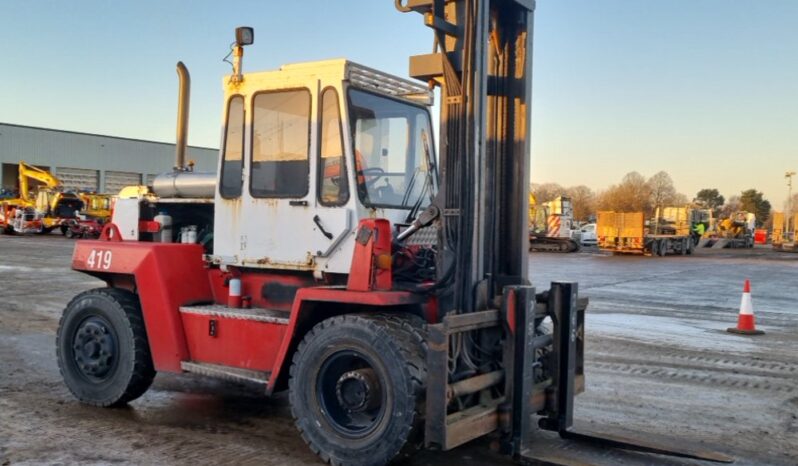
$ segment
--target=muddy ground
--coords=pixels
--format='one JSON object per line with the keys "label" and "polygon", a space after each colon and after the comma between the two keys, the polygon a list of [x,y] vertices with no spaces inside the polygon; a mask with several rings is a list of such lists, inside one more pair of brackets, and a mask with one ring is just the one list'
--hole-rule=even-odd
{"label": "muddy ground", "polygon": [[[532,255],[531,270],[534,283],[542,288],[553,280],[579,281],[581,293],[591,298],[587,322],[587,392],[579,396],[575,416],[579,427],[646,438],[667,436],[684,445],[716,449],[736,457],[736,465],[798,465],[798,256],[758,249],[745,251],[701,251],[698,256],[657,258],[608,256],[592,252]],[[54,337],[60,312],[73,294],[102,284],[68,269],[72,243],[61,237],[0,237],[0,464],[221,464],[302,465],[320,464],[294,430],[285,397],[266,399],[242,386],[187,376],[159,374],[149,392],[125,409],[86,408],[75,401],[62,384],[55,360]],[[580,464],[699,464],[694,462],[558,442],[545,434],[536,438],[538,454],[554,453]],[[488,441],[478,441],[447,453],[425,453],[400,463],[407,465],[451,465],[512,464],[489,449]],[[734,324],[744,278],[751,278],[757,322],[768,334],[756,338],[727,334],[724,328]]]}

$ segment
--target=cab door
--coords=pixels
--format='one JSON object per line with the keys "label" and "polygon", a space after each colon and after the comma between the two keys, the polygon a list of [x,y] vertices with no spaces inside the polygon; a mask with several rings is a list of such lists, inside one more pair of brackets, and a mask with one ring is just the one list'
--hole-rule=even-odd
{"label": "cab door", "polygon": [[[349,193],[352,175],[347,168],[339,96],[334,86],[320,90],[320,80],[308,79],[304,81],[293,80],[290,87],[245,93],[245,97],[234,96],[230,100],[220,166],[220,180],[216,206],[214,254],[220,262],[251,267],[339,272],[349,265],[329,266],[330,258],[347,247],[344,240],[352,230],[351,206],[354,202]],[[254,80],[249,82],[250,90],[261,84]]]}
{"label": "cab door", "polygon": [[341,245],[352,229],[349,188],[351,175],[347,169],[343,139],[343,130],[338,93],[334,87],[320,88],[320,80],[309,79],[306,86],[254,93],[251,104],[250,149],[247,192],[244,197],[242,222],[245,230],[240,253],[244,265],[334,272],[328,266],[329,258],[341,250]]}
{"label": "cab door", "polygon": [[338,89],[333,86],[326,86],[319,92],[318,117],[318,146],[316,150],[316,191],[314,220],[314,234],[313,242],[315,246],[317,259],[323,263],[323,270],[329,272],[348,272],[352,246],[351,242],[345,241],[354,229],[354,208],[355,200],[351,193],[353,175],[347,162],[344,133],[345,126],[341,110],[343,106]]}
{"label": "cab door", "polygon": [[313,107],[312,91],[309,86],[255,92],[251,99],[251,123],[249,127],[249,153],[241,222],[243,226],[240,242],[240,257],[243,265],[258,266],[273,268],[308,269],[313,266],[312,232],[313,224],[311,150],[314,133],[311,118]]}

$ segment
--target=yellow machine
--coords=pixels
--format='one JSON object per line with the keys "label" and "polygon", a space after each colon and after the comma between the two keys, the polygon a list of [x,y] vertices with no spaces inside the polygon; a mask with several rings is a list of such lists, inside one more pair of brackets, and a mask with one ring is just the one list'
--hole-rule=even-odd
{"label": "yellow machine", "polygon": [[[77,218],[77,212],[83,208],[84,202],[75,194],[62,192],[62,185],[59,179],[47,171],[20,161],[18,166],[19,174],[19,197],[5,200],[0,211],[0,229],[10,232],[23,233],[47,233],[65,224],[67,220]],[[37,182],[37,188],[34,195],[32,190],[31,181]],[[19,216],[17,211],[26,211],[26,216]]]}
{"label": "yellow machine", "polygon": [[707,231],[697,247],[709,247],[717,249],[724,248],[752,248],[754,243],[754,232],[756,220],[755,214],[744,211],[733,212],[728,218],[717,221],[715,229]]}
{"label": "yellow machine", "polygon": [[108,194],[103,194],[82,192],[78,194],[84,204],[81,213],[89,217],[99,220],[104,221],[111,217],[111,208],[112,196]]}

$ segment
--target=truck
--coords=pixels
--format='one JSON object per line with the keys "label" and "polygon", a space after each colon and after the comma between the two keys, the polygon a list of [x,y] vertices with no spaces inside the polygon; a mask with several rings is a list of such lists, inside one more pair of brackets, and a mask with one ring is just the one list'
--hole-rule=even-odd
{"label": "truck", "polygon": [[[494,436],[502,452],[524,461],[556,457],[558,451],[537,451],[530,442],[540,428],[558,433],[561,437],[648,452],[669,453],[717,461],[731,461],[728,456],[703,450],[670,448],[650,438],[644,441],[586,433],[573,428],[574,396],[584,390],[585,301],[574,282],[554,282],[548,290],[532,286],[528,278],[527,192],[530,156],[532,1],[396,1],[399,11],[420,13],[436,36],[435,52],[411,58],[412,81],[343,59],[288,65],[272,71],[243,73],[244,48],[255,42],[252,28],[237,28],[231,74],[223,78],[222,142],[216,176],[189,171],[185,163],[189,71],[182,65],[175,169],[157,178],[151,187],[133,187],[121,196],[99,240],[77,240],[71,268],[104,281],[107,286],[79,293],[64,310],[57,333],[56,356],[66,386],[80,402],[99,407],[120,406],[145,394],[157,372],[187,373],[250,384],[269,396],[286,391],[297,432],[322,461],[335,465],[382,465],[417,447],[448,450],[485,435]],[[435,156],[430,108],[433,85],[441,88],[440,155]]]}
{"label": "truck", "polygon": [[574,223],[571,198],[560,196],[548,202],[538,203],[534,194],[529,192],[529,238],[531,251],[560,252],[578,252],[581,244],[574,238],[575,234],[579,230]]}
{"label": "truck", "polygon": [[666,207],[656,209],[654,217],[647,222],[643,212],[627,212],[599,211],[597,215],[597,233],[599,249],[619,254],[638,254],[650,256],[664,256],[668,254],[689,255],[693,253],[696,242],[693,231],[695,217],[692,210],[686,207]]}

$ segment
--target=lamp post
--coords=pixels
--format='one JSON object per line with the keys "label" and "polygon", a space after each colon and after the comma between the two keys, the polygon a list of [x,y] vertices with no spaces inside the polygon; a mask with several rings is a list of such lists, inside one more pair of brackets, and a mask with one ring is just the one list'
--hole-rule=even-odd
{"label": "lamp post", "polygon": [[788,192],[788,212],[785,219],[785,233],[786,231],[785,237],[788,238],[790,237],[791,223],[795,223],[792,219],[793,215],[792,188],[792,178],[796,175],[796,171],[787,171],[785,174],[785,179],[787,180]]}

